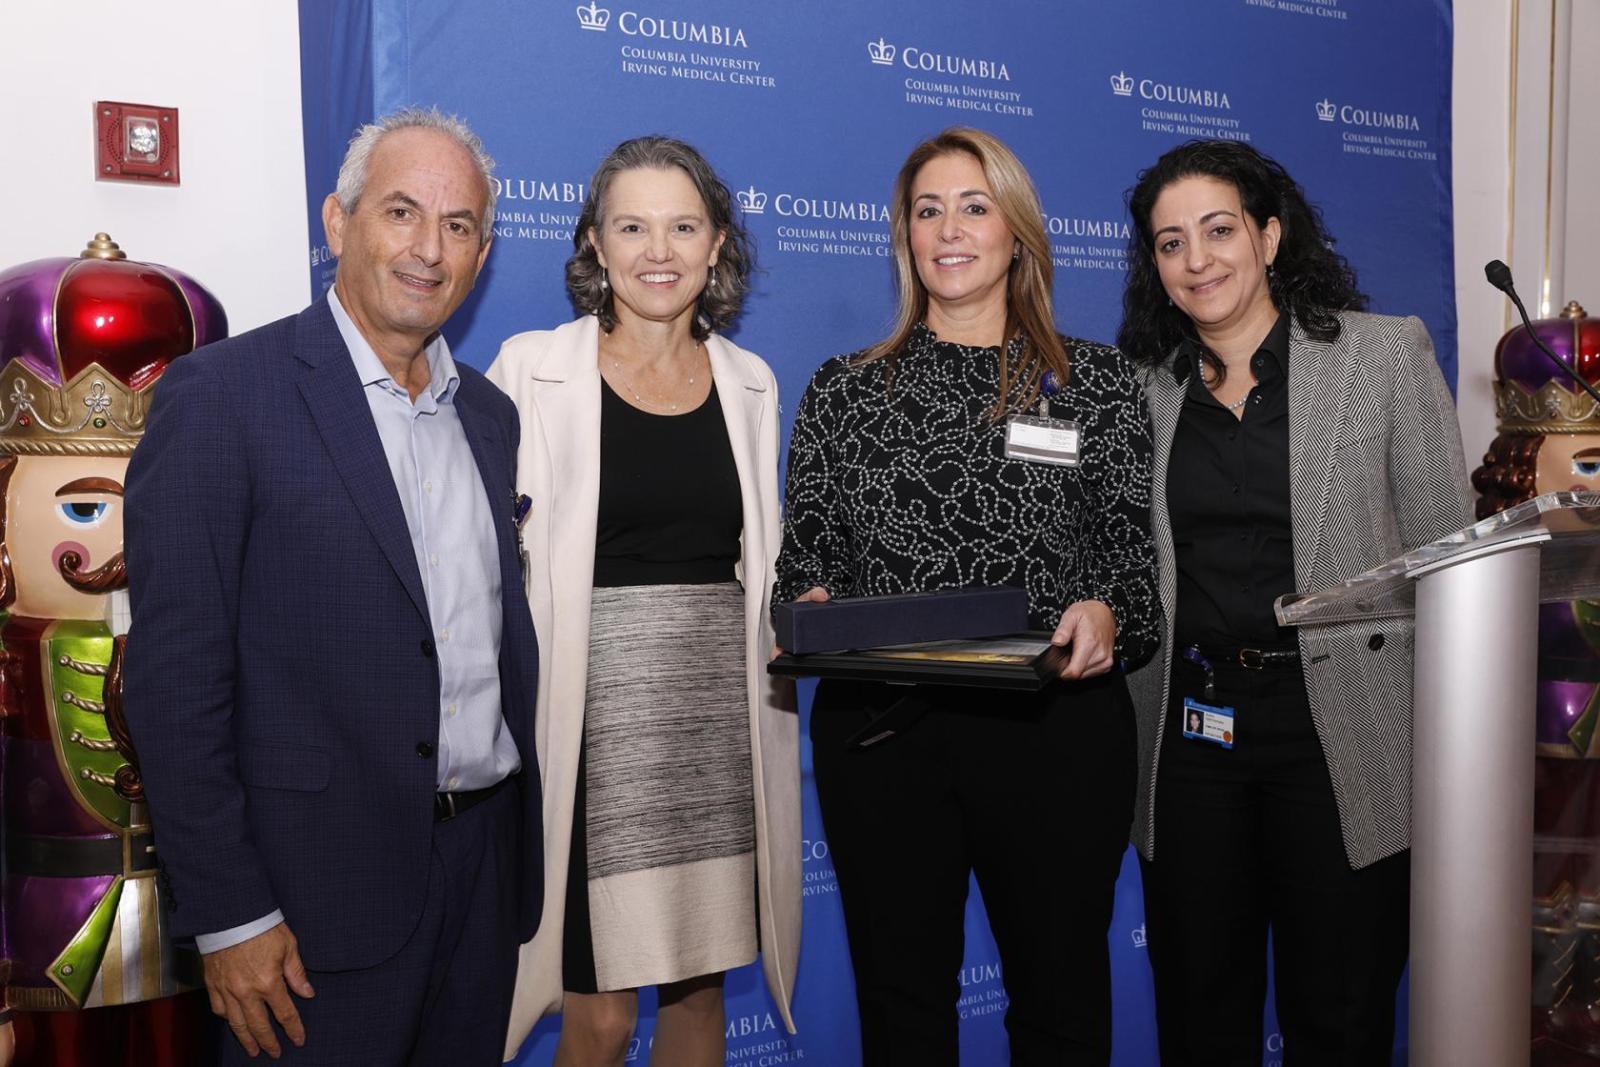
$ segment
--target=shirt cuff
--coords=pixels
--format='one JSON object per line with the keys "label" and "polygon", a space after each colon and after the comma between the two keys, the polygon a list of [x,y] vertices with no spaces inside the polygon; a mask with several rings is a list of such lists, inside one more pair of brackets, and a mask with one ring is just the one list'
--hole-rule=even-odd
{"label": "shirt cuff", "polygon": [[224,931],[197,935],[195,941],[200,954],[209,954],[241,943],[266,932],[285,921],[281,910],[276,910],[254,921]]}

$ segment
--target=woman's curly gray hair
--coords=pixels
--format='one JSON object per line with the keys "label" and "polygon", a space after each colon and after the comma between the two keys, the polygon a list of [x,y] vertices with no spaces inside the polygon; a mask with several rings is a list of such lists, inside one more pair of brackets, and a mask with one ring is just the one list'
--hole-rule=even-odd
{"label": "woman's curly gray hair", "polygon": [[751,242],[733,207],[731,193],[697,149],[680,140],[657,134],[623,141],[599,165],[590,182],[584,207],[574,232],[574,252],[565,269],[568,293],[578,312],[596,315],[606,333],[617,324],[612,293],[604,282],[605,274],[589,234],[604,229],[607,194],[614,178],[621,172],[644,168],[664,170],[676,167],[688,175],[706,208],[711,228],[724,235],[716,266],[699,296],[691,333],[698,341],[731,325],[739,315],[753,265]]}

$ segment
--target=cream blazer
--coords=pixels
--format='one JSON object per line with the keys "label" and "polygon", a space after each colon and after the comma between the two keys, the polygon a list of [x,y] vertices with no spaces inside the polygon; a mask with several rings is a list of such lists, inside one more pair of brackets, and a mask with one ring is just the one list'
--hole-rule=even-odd
{"label": "cream blazer", "polygon": [[[535,938],[522,946],[506,1052],[511,1060],[540,1017],[561,1010],[564,906],[585,698],[599,486],[601,378],[598,368],[599,321],[588,315],[552,330],[521,333],[505,341],[487,376],[514,400],[523,426],[517,458],[517,490],[534,501],[522,533],[529,561],[526,583],[540,651],[535,737],[544,792],[545,890],[541,925]],[[747,685],[754,786],[759,933],[764,976],[788,1030],[794,1032],[791,1003],[800,939],[802,862],[798,722],[793,685],[765,673],[774,638],[769,605],[781,533],[778,476],[779,422],[775,376],[760,358],[713,334],[705,343],[740,482],[743,518],[739,576],[745,591]]]}

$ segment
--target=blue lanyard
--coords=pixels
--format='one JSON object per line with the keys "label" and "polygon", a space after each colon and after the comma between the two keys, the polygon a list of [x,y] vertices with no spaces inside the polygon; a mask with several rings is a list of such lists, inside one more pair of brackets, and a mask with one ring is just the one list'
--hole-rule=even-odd
{"label": "blue lanyard", "polygon": [[1205,676],[1204,690],[1203,694],[1205,701],[1210,704],[1215,702],[1215,676],[1212,663],[1199,650],[1197,646],[1191,645],[1182,650],[1181,655],[1203,671]]}

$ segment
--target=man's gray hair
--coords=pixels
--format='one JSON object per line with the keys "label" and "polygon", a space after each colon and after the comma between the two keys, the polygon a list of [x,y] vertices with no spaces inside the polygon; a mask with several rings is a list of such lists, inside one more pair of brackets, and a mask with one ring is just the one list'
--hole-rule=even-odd
{"label": "man's gray hair", "polygon": [[335,193],[342,210],[347,214],[353,212],[366,187],[371,154],[384,135],[397,130],[416,128],[436,130],[453,138],[472,158],[485,183],[487,194],[484,217],[481,222],[480,247],[492,238],[497,196],[494,178],[494,160],[486,152],[479,137],[458,116],[445,114],[436,107],[425,108],[409,107],[395,111],[361,127],[350,141],[339,170]]}

